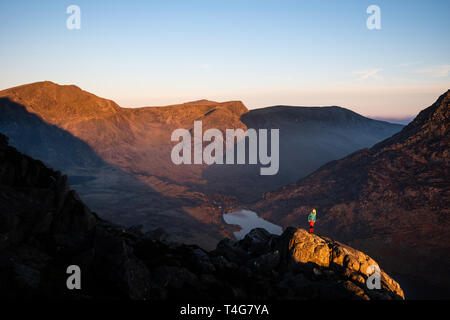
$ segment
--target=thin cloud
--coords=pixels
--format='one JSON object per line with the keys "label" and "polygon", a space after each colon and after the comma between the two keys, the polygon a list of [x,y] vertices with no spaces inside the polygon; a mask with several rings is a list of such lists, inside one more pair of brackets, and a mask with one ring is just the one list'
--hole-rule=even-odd
{"label": "thin cloud", "polygon": [[403,63],[396,66],[401,68],[414,66],[422,63],[422,61],[415,61],[417,62],[413,62]]}
{"label": "thin cloud", "polygon": [[380,71],[382,71],[382,69],[372,69],[370,70],[365,70],[361,71],[353,72],[354,75],[358,76],[358,79],[361,80],[365,80],[371,78],[376,79],[380,79],[381,77],[379,74]]}
{"label": "thin cloud", "polygon": [[450,65],[448,64],[444,65],[441,65],[417,70],[413,71],[418,74],[422,74],[427,75],[434,77],[448,77],[450,72]]}

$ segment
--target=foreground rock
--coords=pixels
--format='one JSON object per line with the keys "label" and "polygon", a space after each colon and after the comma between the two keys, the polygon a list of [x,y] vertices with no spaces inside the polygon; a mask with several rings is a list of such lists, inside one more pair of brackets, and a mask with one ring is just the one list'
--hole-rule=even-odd
{"label": "foreground rock", "polygon": [[[69,190],[65,176],[46,167],[40,162],[23,155],[7,145],[7,137],[0,135],[0,298],[43,298],[88,299],[92,298],[133,299],[245,299],[403,299],[404,295],[399,285],[386,274],[381,271],[381,290],[369,290],[365,282],[369,275],[368,266],[377,264],[371,258],[361,252],[331,240],[310,234],[301,229],[288,228],[281,236],[272,235],[262,229],[255,229],[237,243],[227,239],[221,241],[215,250],[207,252],[197,246],[167,243],[163,230],[144,234],[139,227],[125,228],[101,220],[83,204],[74,191]],[[67,277],[66,270],[69,265],[79,265],[82,277],[81,290],[68,290],[66,286]]]}

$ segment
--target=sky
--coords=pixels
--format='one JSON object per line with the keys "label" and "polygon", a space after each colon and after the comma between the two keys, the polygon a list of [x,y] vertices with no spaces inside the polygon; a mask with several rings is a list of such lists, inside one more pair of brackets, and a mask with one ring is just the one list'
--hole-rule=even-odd
{"label": "sky", "polygon": [[[268,1],[262,0],[188,0],[172,1],[132,0],[10,1],[0,0],[0,89],[38,81],[48,80],[61,84],[74,84],[99,96],[114,100],[123,107],[133,107],[166,105],[202,99],[219,101],[240,100],[250,109],[276,105],[320,106],[335,105],[349,108],[366,116],[396,118],[411,116],[430,105],[450,87],[450,0],[409,1],[353,0]],[[366,23],[370,15],[366,11],[370,5],[378,5],[381,15],[381,30],[368,30]],[[66,23],[71,14],[65,13],[69,5],[76,5],[81,9],[80,29],[68,29]]]}

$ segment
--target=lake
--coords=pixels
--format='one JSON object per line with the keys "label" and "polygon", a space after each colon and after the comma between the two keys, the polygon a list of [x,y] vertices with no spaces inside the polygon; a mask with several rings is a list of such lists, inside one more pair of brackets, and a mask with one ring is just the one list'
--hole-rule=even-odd
{"label": "lake", "polygon": [[228,224],[237,225],[241,227],[241,231],[234,232],[234,237],[238,240],[244,239],[245,235],[255,228],[262,228],[273,234],[280,235],[282,234],[283,230],[280,226],[274,224],[259,217],[255,212],[248,210],[240,210],[231,213],[223,214],[224,221]]}

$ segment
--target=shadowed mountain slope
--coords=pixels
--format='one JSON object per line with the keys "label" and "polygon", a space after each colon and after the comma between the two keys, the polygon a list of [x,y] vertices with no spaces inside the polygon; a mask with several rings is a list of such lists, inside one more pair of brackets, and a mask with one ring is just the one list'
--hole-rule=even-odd
{"label": "shadowed mountain slope", "polygon": [[43,157],[47,165],[54,164],[61,168],[67,168],[69,179],[83,199],[104,218],[126,225],[141,225],[144,230],[150,230],[162,225],[170,235],[171,239],[203,245],[209,248],[213,246],[224,236],[232,235],[231,228],[223,224],[221,217],[221,211],[214,208],[203,194],[186,191],[181,191],[178,197],[165,196],[130,173],[101,159],[89,145],[69,132],[43,121],[38,115],[28,112],[25,107],[6,98],[0,98],[0,126],[4,132],[12,133],[14,137],[11,141],[18,147],[26,151],[30,155]]}
{"label": "shadowed mountain slope", "polygon": [[402,126],[369,119],[347,109],[339,107],[306,107],[277,106],[253,110],[242,115],[241,120],[248,128],[261,129],[280,129],[279,148],[280,161],[278,174],[271,176],[263,176],[259,175],[260,166],[249,165],[227,166],[214,165],[205,170],[204,176],[208,179],[208,187],[216,188],[217,192],[232,194],[243,199],[255,199],[264,192],[274,190],[284,185],[291,183],[311,173],[327,162],[341,158],[357,150],[371,146],[401,130]]}

